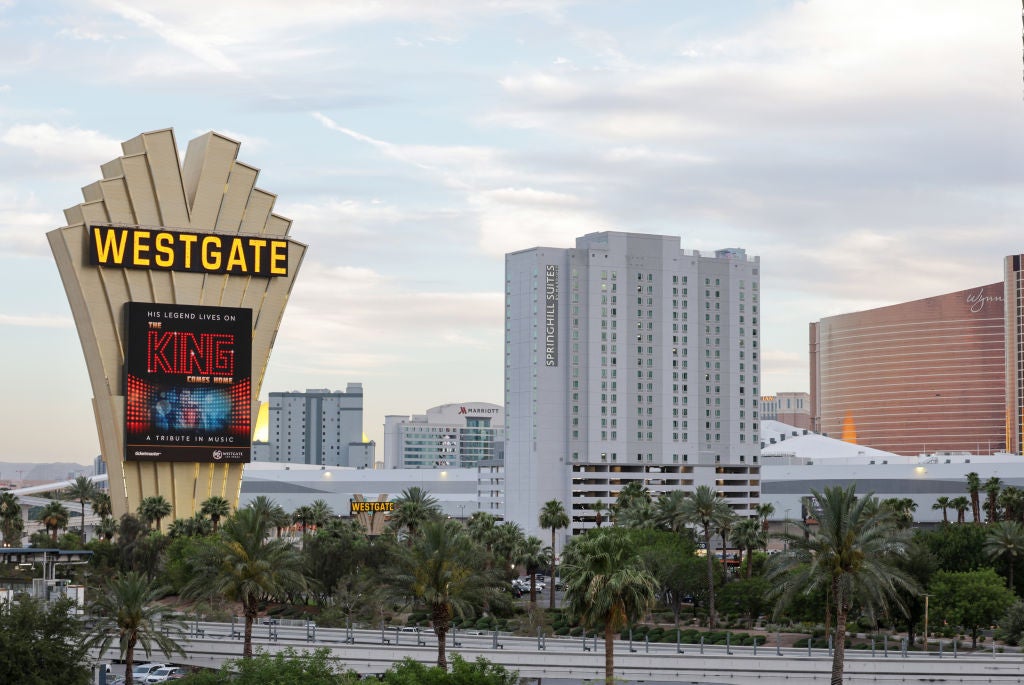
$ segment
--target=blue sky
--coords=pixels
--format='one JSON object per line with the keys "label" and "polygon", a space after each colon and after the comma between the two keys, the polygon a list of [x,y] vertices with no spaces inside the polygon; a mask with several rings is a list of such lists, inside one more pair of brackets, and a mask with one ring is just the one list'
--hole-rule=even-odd
{"label": "blue sky", "polygon": [[764,392],[807,389],[807,323],[827,316],[1000,281],[1002,256],[1024,250],[1020,235],[1024,151],[1020,6],[1009,0],[768,1],[647,0],[598,2],[543,0],[235,1],[164,0],[0,2],[0,327],[4,361],[0,461],[90,460],[98,451],[84,361],[44,233],[63,224],[62,210],[81,201],[80,188],[100,178],[99,166],[120,154],[119,143],[144,131],[173,127],[180,147],[208,129],[241,140],[240,160],[262,169],[259,186],[279,196],[276,211],[293,219],[293,237],[311,245],[274,350],[262,392],[364,383],[366,432],[380,444],[384,414],[414,414],[444,402],[502,401],[503,254],[540,244],[568,248],[584,232],[607,230],[676,234],[688,250],[739,246],[762,258]]}

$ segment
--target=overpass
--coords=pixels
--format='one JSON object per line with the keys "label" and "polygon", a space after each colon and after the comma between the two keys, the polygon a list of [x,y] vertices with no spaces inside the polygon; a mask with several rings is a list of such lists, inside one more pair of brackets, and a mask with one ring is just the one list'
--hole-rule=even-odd
{"label": "overpass", "polygon": [[[831,670],[831,656],[827,649],[781,648],[771,643],[757,648],[615,641],[615,665],[617,677],[640,682],[698,683],[705,685],[758,682],[764,685],[795,685],[827,681]],[[944,643],[942,653],[934,643],[930,653],[903,652],[898,644],[877,644],[875,650],[847,650],[844,684],[953,682],[971,685],[985,683],[1019,683],[1024,681],[1024,659],[1020,653],[953,653],[951,643]],[[340,668],[352,669],[363,674],[380,673],[406,657],[428,664],[436,662],[437,643],[432,631],[323,629],[302,621],[254,625],[254,649],[275,653],[291,646],[299,652],[325,646]],[[481,657],[518,671],[523,679],[601,679],[604,674],[604,646],[601,638],[531,638],[476,631],[455,631],[446,644],[449,660],[456,654],[469,661]],[[241,619],[231,624],[191,621],[181,642],[188,656],[170,659],[176,663],[216,668],[228,660],[242,657]]]}

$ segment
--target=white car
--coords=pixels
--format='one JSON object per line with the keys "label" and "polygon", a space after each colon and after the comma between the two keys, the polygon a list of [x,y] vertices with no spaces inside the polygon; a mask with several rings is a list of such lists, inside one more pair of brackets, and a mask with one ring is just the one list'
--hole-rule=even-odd
{"label": "white car", "polygon": [[153,672],[159,669],[167,667],[167,665],[162,663],[144,663],[144,664],[135,664],[132,669],[132,679],[136,682],[146,682],[146,678]]}
{"label": "white car", "polygon": [[148,683],[162,683],[168,681],[172,676],[183,675],[186,673],[184,668],[167,666],[156,670],[149,674],[143,682]]}

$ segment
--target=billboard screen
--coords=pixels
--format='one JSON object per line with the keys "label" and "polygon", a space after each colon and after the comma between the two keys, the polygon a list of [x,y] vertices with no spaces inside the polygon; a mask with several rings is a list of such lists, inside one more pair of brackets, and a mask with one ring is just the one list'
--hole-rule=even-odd
{"label": "billboard screen", "polygon": [[126,306],[126,352],[125,375],[126,419],[125,460],[134,461],[249,462],[251,446],[251,364],[252,313],[250,309],[129,302]]}

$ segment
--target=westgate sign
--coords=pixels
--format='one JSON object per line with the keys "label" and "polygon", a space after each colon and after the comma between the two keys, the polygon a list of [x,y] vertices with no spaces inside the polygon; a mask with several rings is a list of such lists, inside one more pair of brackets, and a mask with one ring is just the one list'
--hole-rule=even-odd
{"label": "westgate sign", "polygon": [[146,228],[135,226],[114,226],[90,225],[89,261],[92,265],[220,274],[279,277],[288,276],[288,241],[280,238],[272,238],[256,235],[229,235]]}

